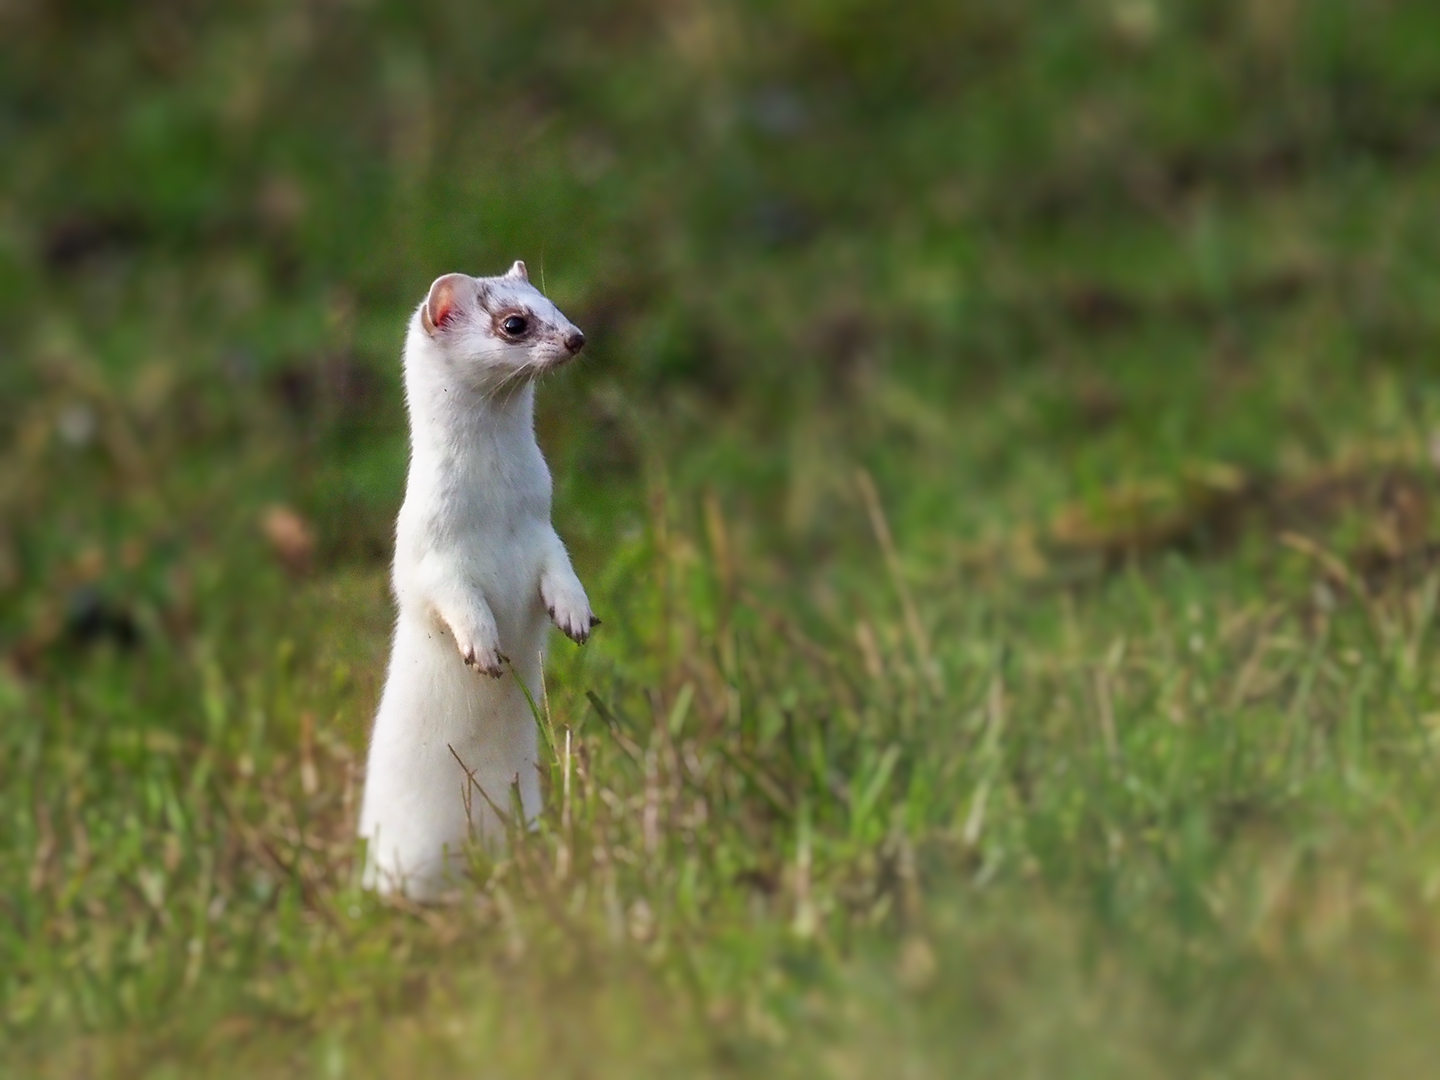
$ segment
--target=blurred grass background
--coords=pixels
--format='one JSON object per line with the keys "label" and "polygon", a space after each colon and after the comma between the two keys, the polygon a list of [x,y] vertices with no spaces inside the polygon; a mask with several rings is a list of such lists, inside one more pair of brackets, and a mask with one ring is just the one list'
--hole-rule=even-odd
{"label": "blurred grass background", "polygon": [[[1420,0],[1014,0],[433,3],[328,0],[232,5],[4,0],[0,7],[0,1010],[9,1069],[39,1076],[389,1075],[463,1068],[481,1075],[1419,1076],[1439,1052],[1436,612],[1440,559],[1440,11]],[[366,734],[388,646],[387,558],[406,465],[398,359],[405,316],[440,272],[497,273],[517,257],[591,340],[581,362],[541,387],[538,426],[557,481],[556,517],[605,627],[583,651],[557,641],[550,668],[548,816],[453,909],[386,908],[355,888],[353,819]]]}

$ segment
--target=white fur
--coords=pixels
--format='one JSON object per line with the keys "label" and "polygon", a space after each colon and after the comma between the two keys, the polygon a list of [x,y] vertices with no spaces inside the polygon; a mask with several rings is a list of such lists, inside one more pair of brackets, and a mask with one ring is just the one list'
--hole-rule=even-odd
{"label": "white fur", "polygon": [[[406,496],[398,520],[393,576],[398,615],[388,675],[374,724],[359,831],[368,843],[365,886],[422,899],[432,898],[461,865],[462,847],[473,838],[493,847],[504,842],[504,822],[516,798],[527,820],[540,809],[536,724],[517,675],[538,703],[548,616],[573,639],[584,641],[594,621],[585,592],[550,521],[551,478],[533,434],[533,376],[568,360],[584,341],[572,324],[528,281],[519,262],[505,277],[477,279],[452,274],[438,280],[410,323],[403,358],[412,441]],[[533,330],[524,342],[508,341],[495,329],[505,311],[521,312]],[[436,311],[449,313],[438,327]]]}

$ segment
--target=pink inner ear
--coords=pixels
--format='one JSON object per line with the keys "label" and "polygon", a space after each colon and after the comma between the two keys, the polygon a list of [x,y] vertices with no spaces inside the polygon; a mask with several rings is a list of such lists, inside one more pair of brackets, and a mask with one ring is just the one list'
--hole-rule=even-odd
{"label": "pink inner ear", "polygon": [[444,326],[451,317],[455,314],[457,306],[455,302],[453,284],[446,279],[436,283],[429,299],[429,309],[431,320],[434,326],[439,327]]}

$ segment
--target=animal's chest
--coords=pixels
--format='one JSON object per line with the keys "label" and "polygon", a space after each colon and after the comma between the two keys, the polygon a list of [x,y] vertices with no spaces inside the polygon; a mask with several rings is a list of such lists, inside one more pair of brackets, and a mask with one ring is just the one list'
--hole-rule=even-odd
{"label": "animal's chest", "polygon": [[454,556],[469,577],[482,587],[492,605],[513,609],[528,605],[536,598],[549,528],[548,502],[543,491],[522,489],[514,485],[503,491],[505,498],[497,498],[493,492],[456,503],[458,511],[447,528]]}

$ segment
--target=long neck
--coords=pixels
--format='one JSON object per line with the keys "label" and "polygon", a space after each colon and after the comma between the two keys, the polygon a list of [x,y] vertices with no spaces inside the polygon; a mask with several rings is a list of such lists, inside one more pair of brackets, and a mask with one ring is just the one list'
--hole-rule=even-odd
{"label": "long neck", "polygon": [[412,332],[406,351],[406,393],[411,429],[410,484],[474,487],[490,485],[511,476],[534,449],[534,384],[526,383],[487,397],[446,377],[443,365],[424,362],[430,358],[413,353],[432,346]]}

